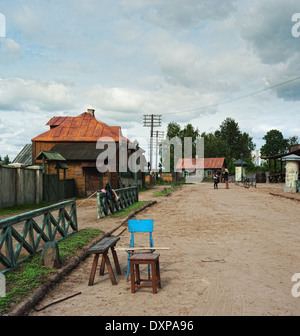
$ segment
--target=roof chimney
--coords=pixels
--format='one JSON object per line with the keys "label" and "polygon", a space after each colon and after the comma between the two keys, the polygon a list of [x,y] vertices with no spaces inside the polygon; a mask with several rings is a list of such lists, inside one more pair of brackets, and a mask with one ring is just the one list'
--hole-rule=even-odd
{"label": "roof chimney", "polygon": [[95,115],[95,110],[93,109],[87,109],[87,113],[88,113],[94,117]]}

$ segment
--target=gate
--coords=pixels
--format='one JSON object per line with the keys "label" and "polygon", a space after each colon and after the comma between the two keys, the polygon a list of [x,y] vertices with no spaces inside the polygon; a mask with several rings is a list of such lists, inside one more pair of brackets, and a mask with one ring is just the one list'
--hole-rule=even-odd
{"label": "gate", "polygon": [[50,203],[55,203],[60,201],[61,200],[71,198],[75,196],[75,181],[74,179],[70,179],[60,180],[59,179],[58,175],[45,175],[44,173],[43,178],[43,200]]}

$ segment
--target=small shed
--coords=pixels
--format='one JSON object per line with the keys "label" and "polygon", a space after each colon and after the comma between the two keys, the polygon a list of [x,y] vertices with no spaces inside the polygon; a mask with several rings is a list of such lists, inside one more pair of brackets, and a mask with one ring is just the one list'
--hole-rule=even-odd
{"label": "small shed", "polygon": [[243,181],[244,178],[246,174],[246,168],[248,165],[248,163],[240,159],[239,160],[233,163],[235,167],[235,181],[238,182]]}
{"label": "small shed", "polygon": [[[66,179],[66,171],[68,167],[65,163],[66,159],[59,153],[52,151],[41,151],[39,155],[37,156],[36,160],[42,160],[43,174],[43,200],[47,202],[57,202],[63,199],[72,198],[75,194],[75,181],[72,179]],[[57,173],[54,175],[50,173],[49,166],[50,164],[54,164]],[[60,170],[63,170],[63,180],[60,180]]]}
{"label": "small shed", "polygon": [[59,169],[68,169],[68,167],[64,164],[61,163],[66,161],[66,160],[60,153],[53,151],[41,151],[39,155],[36,158],[36,160],[42,160],[43,162],[43,170],[44,174],[47,174],[47,162],[55,162],[56,164],[56,168],[58,172],[58,176],[59,174]]}

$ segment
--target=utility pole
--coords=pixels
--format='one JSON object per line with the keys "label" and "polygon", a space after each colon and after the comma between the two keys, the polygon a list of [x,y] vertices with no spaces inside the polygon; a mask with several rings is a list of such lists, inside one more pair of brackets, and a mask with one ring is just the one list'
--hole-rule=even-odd
{"label": "utility pole", "polygon": [[152,170],[153,166],[153,131],[154,127],[160,127],[161,125],[161,115],[156,115],[150,114],[152,115],[144,115],[144,122],[143,126],[146,127],[150,127],[150,170]]}
{"label": "utility pole", "polygon": [[163,139],[164,135],[164,131],[155,131],[155,138],[154,136],[155,144],[155,155],[156,159],[155,170],[156,174],[159,170],[158,168],[159,158],[159,142]]}

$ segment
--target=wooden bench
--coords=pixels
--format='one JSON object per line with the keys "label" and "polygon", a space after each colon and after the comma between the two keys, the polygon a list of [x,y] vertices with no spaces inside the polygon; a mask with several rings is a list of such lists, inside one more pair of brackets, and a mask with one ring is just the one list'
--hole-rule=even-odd
{"label": "wooden bench", "polygon": [[111,250],[113,257],[116,269],[118,275],[121,275],[121,271],[116,251],[115,250],[115,246],[120,239],[120,237],[105,237],[92,247],[88,251],[89,254],[95,254],[95,255],[90,275],[89,284],[87,285],[91,286],[94,284],[94,280],[97,266],[100,253],[102,255],[102,259],[100,269],[100,276],[104,276],[105,264],[106,264],[111,280],[113,285],[118,285],[108,256],[109,247]]}

